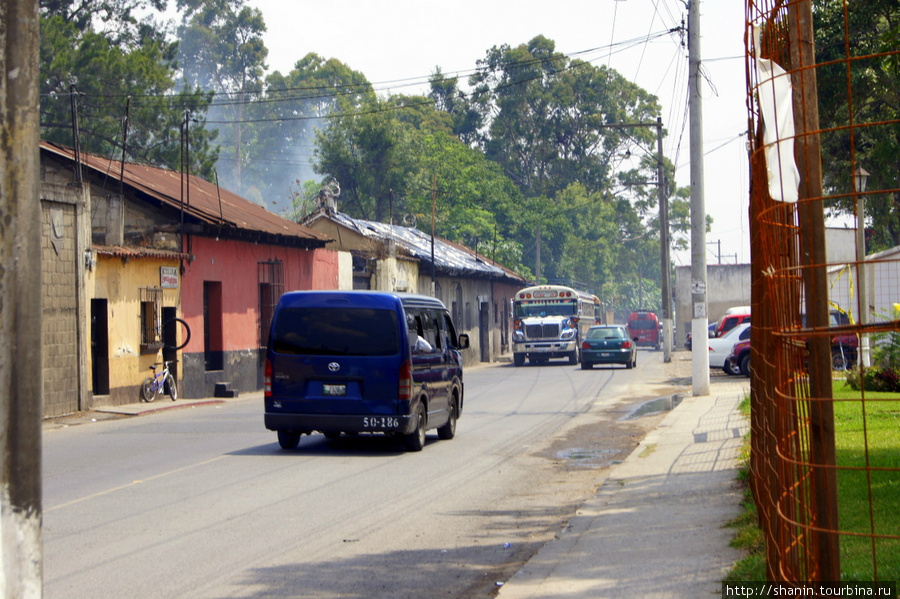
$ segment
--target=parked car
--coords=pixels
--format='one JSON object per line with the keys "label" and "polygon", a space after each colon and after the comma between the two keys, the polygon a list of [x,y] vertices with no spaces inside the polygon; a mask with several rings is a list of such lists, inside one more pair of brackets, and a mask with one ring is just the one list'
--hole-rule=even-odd
{"label": "parked car", "polygon": [[600,325],[589,328],[582,343],[581,350],[581,369],[591,369],[594,364],[622,364],[629,369],[636,367],[637,353],[637,346],[635,341],[630,338],[628,327],[621,325]]}
{"label": "parked car", "polygon": [[[713,338],[715,335],[715,329],[718,324],[714,322],[709,324],[707,338]],[[688,331],[686,339],[685,344],[686,349],[691,350],[692,348],[692,331]]]}
{"label": "parked car", "polygon": [[470,345],[467,334],[457,334],[447,309],[439,300],[425,296],[362,291],[307,291],[284,293],[276,306],[270,331],[264,374],[264,423],[267,429],[276,431],[281,448],[294,449],[302,435],[318,431],[331,439],[344,434],[383,433],[402,439],[409,451],[419,451],[424,447],[426,430],[437,429],[439,439],[452,439],[463,408],[463,365],[461,351]]}
{"label": "parked car", "polygon": [[733,328],[740,324],[751,322],[751,310],[749,306],[739,306],[737,307],[729,308],[717,323],[715,330],[715,336],[720,337]]}
{"label": "parked car", "polygon": [[[832,361],[832,368],[837,371],[844,370],[856,363],[858,355],[858,337],[852,333],[833,336],[831,345]],[[750,339],[734,344],[731,354],[726,359],[728,367],[725,372],[737,370],[745,376],[750,376]],[[846,315],[832,309],[830,316],[830,326],[837,326],[850,323]],[[802,322],[805,326],[805,317]]]}
{"label": "parked car", "polygon": [[629,338],[634,340],[638,346],[645,346],[652,347],[658,350],[662,348],[662,334],[660,328],[660,323],[656,314],[652,311],[640,310],[630,314],[627,324]]}
{"label": "parked car", "polygon": [[727,374],[740,374],[740,369],[726,363],[726,359],[730,354],[735,344],[750,337],[750,323],[743,323],[733,328],[720,337],[713,338],[708,340],[709,354],[709,368],[722,368]]}
{"label": "parked car", "polygon": [[[857,363],[859,339],[856,334],[848,333],[835,335],[832,339],[831,347],[832,359],[832,368],[836,371],[841,371],[846,369]],[[835,327],[849,324],[849,320],[846,314],[836,310],[829,311],[829,327]],[[806,327],[806,314],[801,314],[801,326]]]}
{"label": "parked car", "polygon": [[724,370],[727,372],[733,372],[738,371],[745,376],[749,377],[750,373],[749,369],[750,363],[750,340],[740,341],[734,345],[730,354],[726,359],[728,367]]}

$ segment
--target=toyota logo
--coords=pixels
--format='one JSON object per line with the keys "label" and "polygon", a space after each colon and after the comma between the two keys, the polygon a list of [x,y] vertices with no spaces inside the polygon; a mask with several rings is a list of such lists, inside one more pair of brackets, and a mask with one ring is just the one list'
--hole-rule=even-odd
{"label": "toyota logo", "polygon": [[332,362],[328,364],[328,370],[332,372],[336,372],[340,370],[340,364],[336,362]]}

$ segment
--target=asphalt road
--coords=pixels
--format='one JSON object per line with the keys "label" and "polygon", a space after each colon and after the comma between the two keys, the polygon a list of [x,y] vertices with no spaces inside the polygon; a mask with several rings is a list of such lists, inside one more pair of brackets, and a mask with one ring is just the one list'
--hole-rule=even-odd
{"label": "asphalt road", "polygon": [[639,405],[665,394],[671,382],[666,375],[661,352],[640,351],[636,370],[596,368],[588,372],[561,362],[516,368],[506,363],[467,370],[465,404],[455,440],[439,441],[432,431],[422,453],[405,453],[397,443],[384,437],[343,438],[329,443],[320,435],[303,438],[297,451],[281,451],[274,433],[264,430],[259,395],[226,404],[44,430],[44,598],[57,599],[112,597],[168,598],[279,597],[351,598],[488,597],[555,533],[602,481],[611,464],[624,458],[655,422],[653,415],[626,419]]}

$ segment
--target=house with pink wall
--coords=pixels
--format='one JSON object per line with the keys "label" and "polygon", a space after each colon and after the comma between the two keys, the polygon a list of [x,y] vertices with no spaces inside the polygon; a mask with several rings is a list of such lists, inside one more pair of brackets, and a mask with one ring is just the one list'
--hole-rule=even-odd
{"label": "house with pink wall", "polygon": [[41,143],[41,205],[45,224],[43,236],[45,343],[52,345],[54,358],[44,368],[45,387],[51,391],[46,415],[60,415],[94,407],[137,402],[150,366],[163,360],[172,360],[180,398],[194,398],[239,392],[261,389],[264,352],[271,313],[281,293],[296,290],[337,288],[339,255],[328,236],[271,213],[263,207],[193,175],[76,152],[62,145]]}

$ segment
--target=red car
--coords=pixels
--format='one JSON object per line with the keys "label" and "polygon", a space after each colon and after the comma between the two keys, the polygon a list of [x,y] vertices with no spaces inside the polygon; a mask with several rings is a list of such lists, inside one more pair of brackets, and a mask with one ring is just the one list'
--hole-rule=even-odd
{"label": "red car", "polygon": [[[832,370],[840,371],[844,370],[856,363],[858,354],[858,339],[856,335],[850,334],[836,336],[832,338]],[[734,370],[740,369],[741,374],[750,377],[749,367],[750,363],[750,339],[735,344],[730,355],[726,359],[726,364],[731,365]],[[732,373],[732,369],[725,367],[726,372]]]}
{"label": "red car", "polygon": [[726,363],[732,366],[729,368],[724,368],[725,372],[732,374],[739,370],[741,374],[750,377],[749,367],[750,359],[750,340],[748,339],[735,344],[730,355],[726,359]]}

